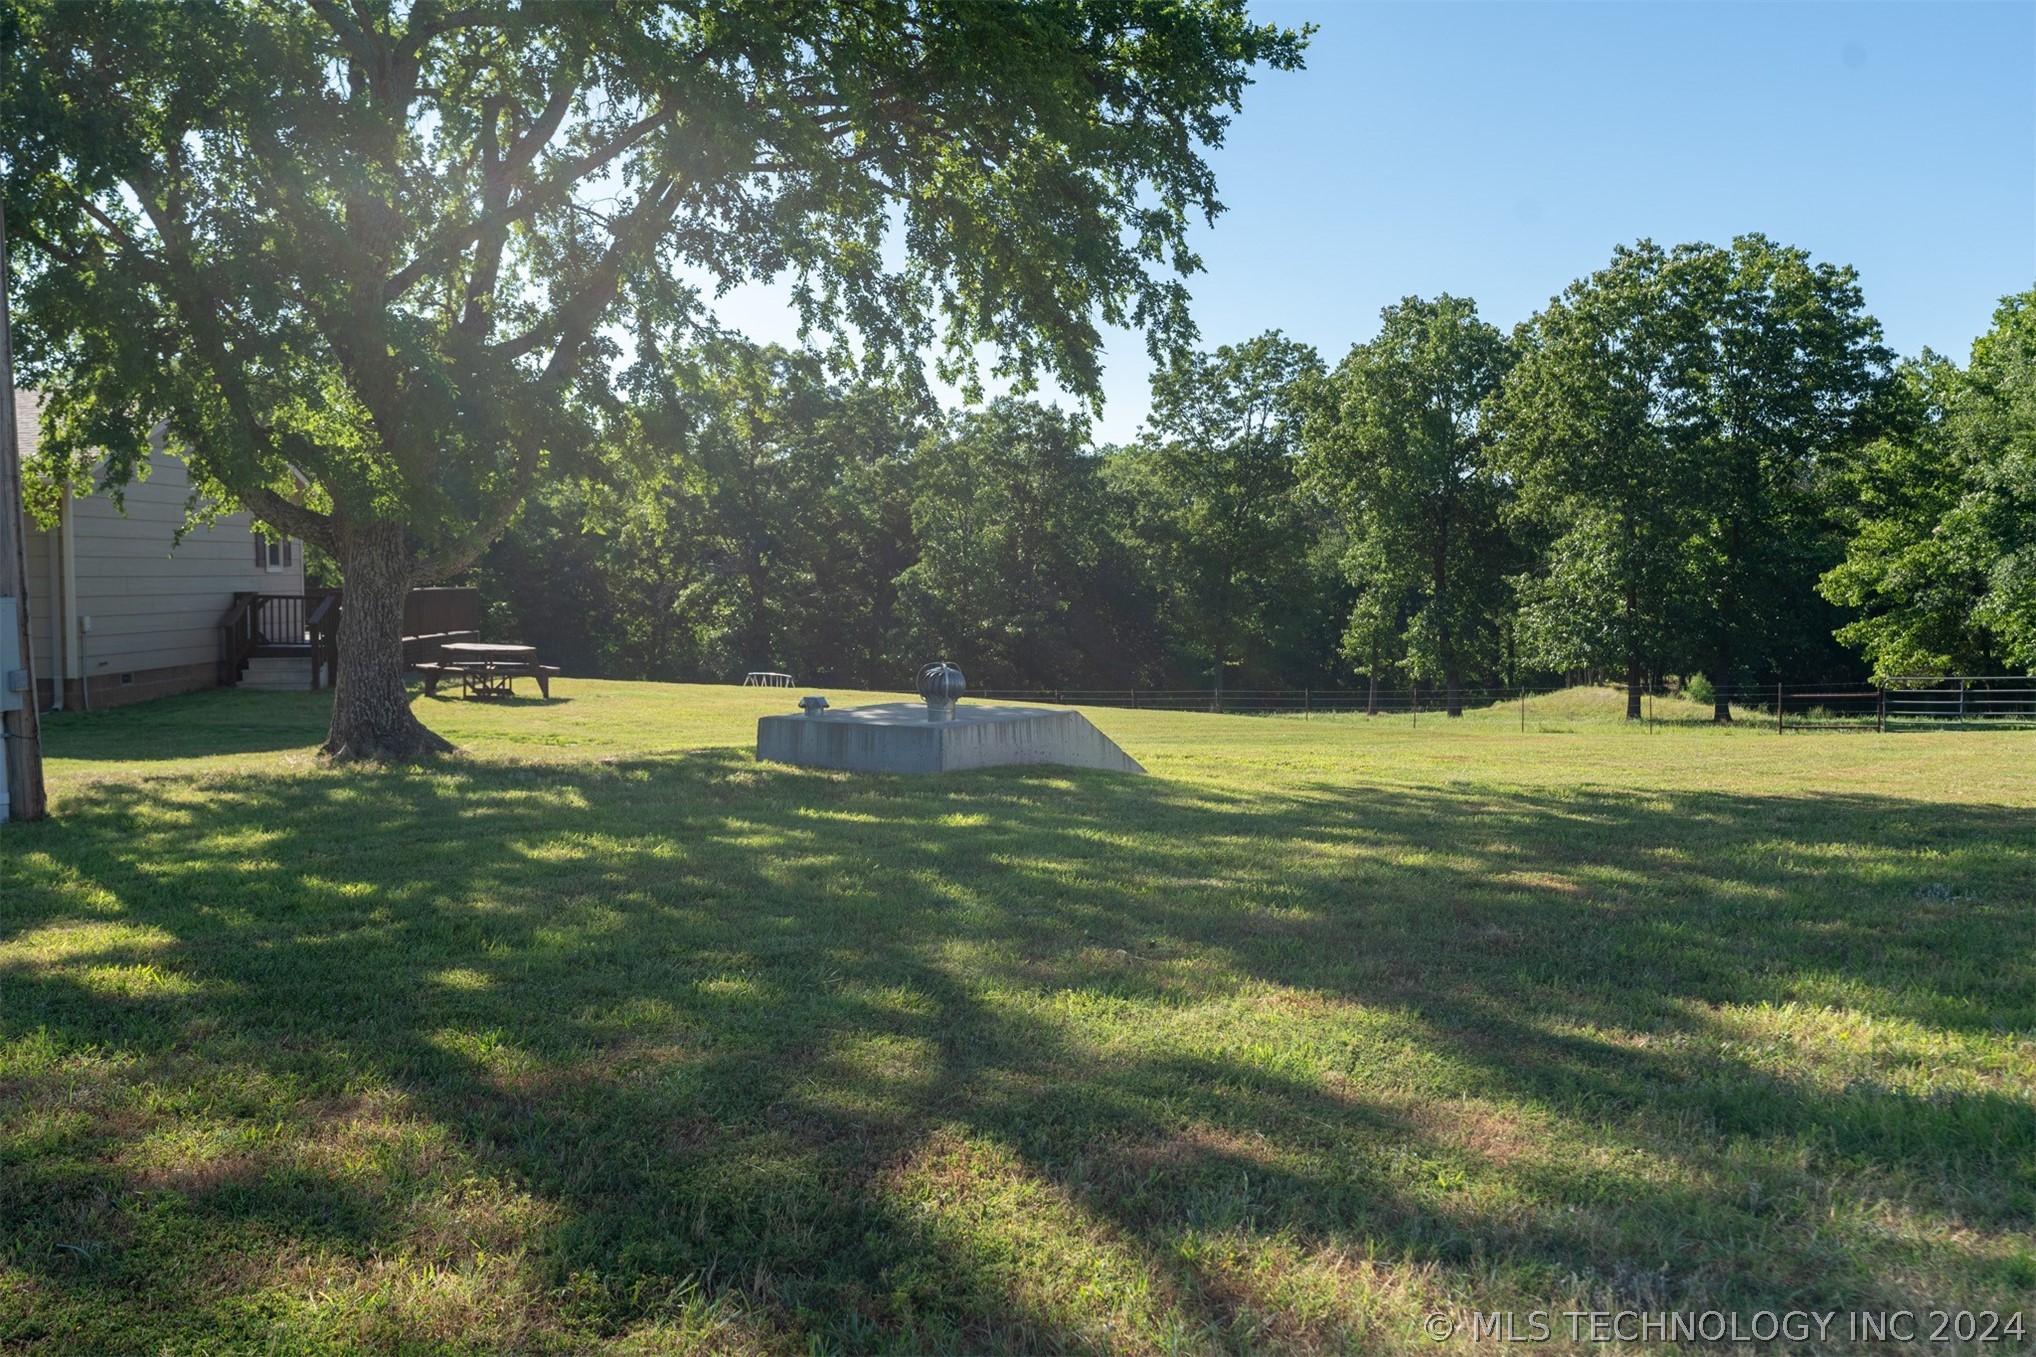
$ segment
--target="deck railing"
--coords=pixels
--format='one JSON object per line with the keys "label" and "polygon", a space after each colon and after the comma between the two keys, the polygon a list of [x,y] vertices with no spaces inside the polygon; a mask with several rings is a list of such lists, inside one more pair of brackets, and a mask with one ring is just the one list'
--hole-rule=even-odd
{"label": "deck railing", "polygon": [[241,672],[254,650],[255,624],[254,620],[259,594],[238,592],[233,595],[233,601],[220,623],[220,645],[218,682],[221,687],[236,684]]}
{"label": "deck railing", "polygon": [[337,630],[342,591],[335,589],[318,589],[295,595],[237,591],[220,623],[219,682],[222,686],[236,685],[248,661],[264,653],[308,653],[311,662],[310,687],[315,690],[330,681],[336,669]]}
{"label": "deck railing", "polygon": [[[300,594],[237,593],[220,623],[219,682],[224,687],[237,683],[248,661],[266,652],[302,653],[308,647],[311,690],[331,684],[336,678],[339,618],[343,605],[343,589],[313,587]],[[470,587],[414,588],[405,599],[404,630],[406,660],[436,658],[435,646],[447,639],[475,639],[478,635],[480,604],[478,591]]]}

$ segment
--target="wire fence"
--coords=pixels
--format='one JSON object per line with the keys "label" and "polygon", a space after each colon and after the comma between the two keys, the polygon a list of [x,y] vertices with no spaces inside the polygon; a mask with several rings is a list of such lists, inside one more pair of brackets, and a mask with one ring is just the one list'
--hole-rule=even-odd
{"label": "wire fence", "polygon": [[[1649,725],[1706,723],[1722,708],[1736,724],[1766,724],[1776,731],[1881,731],[2036,728],[2036,677],[1994,676],[1904,676],[1879,684],[1718,685],[1700,693],[1651,690],[1643,695],[1640,719]],[[981,700],[1243,715],[1357,715],[1410,718],[1413,722],[1446,717],[1450,698],[1445,687],[1422,685],[1396,688],[1316,689],[1063,688],[975,689],[969,695]],[[1576,719],[1579,713],[1537,711],[1535,700],[1568,690],[1566,685],[1459,687],[1456,698],[1462,712],[1517,717],[1522,730],[1547,721]]]}
{"label": "wire fence", "polygon": [[[1281,713],[1374,713],[1381,715],[1441,715],[1447,707],[1446,690],[1422,688],[1410,689],[1379,689],[1375,695],[1364,690],[1324,689],[1201,689],[1155,688],[1103,689],[1047,688],[973,690],[971,695],[992,700],[1234,714]],[[1546,688],[1460,688],[1458,698],[1464,710],[1486,709],[1516,702],[1523,696],[1552,691]]]}

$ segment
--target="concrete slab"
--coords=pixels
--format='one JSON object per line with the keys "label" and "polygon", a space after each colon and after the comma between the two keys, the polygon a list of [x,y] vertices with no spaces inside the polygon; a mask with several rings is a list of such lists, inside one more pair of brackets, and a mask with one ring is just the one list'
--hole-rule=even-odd
{"label": "concrete slab", "polygon": [[794,714],[759,718],[756,755],[762,760],[808,766],[881,773],[929,773],[1010,764],[1053,764],[1137,773],[1146,771],[1077,711],[1029,706],[957,705],[952,721],[928,721],[925,703],[901,702],[827,711],[815,716]]}

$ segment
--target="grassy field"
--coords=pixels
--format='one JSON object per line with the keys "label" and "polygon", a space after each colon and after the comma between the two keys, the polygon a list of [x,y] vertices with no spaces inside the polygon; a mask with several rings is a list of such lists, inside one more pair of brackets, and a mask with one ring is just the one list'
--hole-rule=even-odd
{"label": "grassy field", "polygon": [[1558,1311],[1550,1352],[1572,1349],[1562,1310],[1958,1309],[2036,1311],[2036,734],[1785,735],[1691,724],[1629,732],[1610,693],[1565,693],[1451,723],[1093,712],[1153,777],[1014,768],[923,779],[864,778],[756,764],[752,719],[797,694],[565,681],[553,705],[419,701],[467,755],[425,770],[326,770],[308,753],[324,722],[318,696],[213,693],[48,723],[56,820],[0,831],[0,1349],[11,1352],[666,1351],[1250,1352],[1427,1349],[1430,1311]]}

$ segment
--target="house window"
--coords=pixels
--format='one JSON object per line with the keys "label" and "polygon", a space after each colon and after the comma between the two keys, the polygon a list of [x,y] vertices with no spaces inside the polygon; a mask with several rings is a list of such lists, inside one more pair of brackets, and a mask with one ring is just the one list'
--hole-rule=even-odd
{"label": "house window", "polygon": [[293,542],[286,538],[275,542],[256,534],[254,538],[255,561],[256,567],[271,573],[277,573],[293,567],[294,562]]}

